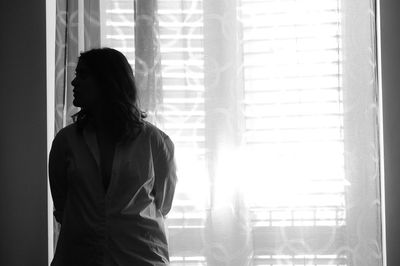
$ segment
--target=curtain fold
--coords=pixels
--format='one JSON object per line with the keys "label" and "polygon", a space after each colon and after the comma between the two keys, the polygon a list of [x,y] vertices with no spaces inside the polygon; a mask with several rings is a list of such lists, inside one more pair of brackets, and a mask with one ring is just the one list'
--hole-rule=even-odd
{"label": "curtain fold", "polygon": [[244,122],[242,105],[240,100],[243,94],[243,74],[240,69],[243,56],[240,46],[239,39],[240,26],[236,20],[239,1],[225,1],[203,0],[204,22],[204,47],[205,131],[206,161],[210,186],[210,203],[205,226],[205,250],[207,265],[229,265],[236,266],[249,265],[252,248],[252,243],[249,216],[240,188],[235,186],[231,168],[235,167],[229,159],[233,159],[230,154],[236,152],[243,136]]}
{"label": "curtain fold", "polygon": [[140,99],[140,103],[149,116],[148,120],[161,123],[163,118],[157,115],[158,112],[162,107],[163,100],[162,93],[161,60],[158,37],[157,2],[156,0],[135,0],[134,6],[135,10],[135,16],[134,20],[135,28],[135,81],[139,90]]}
{"label": "curtain fold", "polygon": [[347,240],[346,245],[352,265],[382,265],[383,246],[382,240],[381,193],[380,189],[382,161],[381,163],[379,141],[381,132],[379,132],[379,91],[377,79],[378,75],[377,69],[376,24],[376,1],[362,1],[355,3],[344,1],[343,6],[343,25],[345,30],[343,34],[343,75],[344,129],[344,142],[346,173],[346,177],[349,183],[346,192]]}
{"label": "curtain fold", "polygon": [[57,0],[55,112],[56,132],[73,121],[69,117],[78,110],[72,106],[71,82],[80,51],[103,46],[115,48],[124,53],[134,69],[136,84],[139,90],[141,107],[148,113],[148,119],[169,134],[175,143],[179,178],[174,204],[166,222],[169,233],[171,265],[214,265],[218,266],[265,265],[319,265],[374,266],[383,265],[380,179],[381,175],[379,117],[376,46],[376,2],[372,0],[288,0],[282,1],[260,0],[103,0],[99,1]]}

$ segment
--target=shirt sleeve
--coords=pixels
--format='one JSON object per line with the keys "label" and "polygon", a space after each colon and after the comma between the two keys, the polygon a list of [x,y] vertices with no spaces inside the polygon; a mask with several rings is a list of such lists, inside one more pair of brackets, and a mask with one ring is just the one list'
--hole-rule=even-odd
{"label": "shirt sleeve", "polygon": [[54,210],[53,214],[57,222],[61,224],[64,210],[65,203],[67,196],[67,154],[66,143],[64,139],[61,134],[57,134],[57,135],[53,141],[49,156],[49,180],[51,192],[54,204]]}
{"label": "shirt sleeve", "polygon": [[171,208],[177,181],[176,166],[174,156],[174,144],[168,136],[164,135],[164,139],[159,146],[159,150],[156,155],[154,160],[155,182],[155,200],[156,206],[161,212],[163,216],[167,215]]}

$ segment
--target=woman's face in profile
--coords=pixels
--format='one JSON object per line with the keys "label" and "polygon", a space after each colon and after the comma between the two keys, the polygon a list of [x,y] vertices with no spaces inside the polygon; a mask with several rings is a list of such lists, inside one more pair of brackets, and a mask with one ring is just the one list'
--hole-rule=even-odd
{"label": "woman's face in profile", "polygon": [[87,110],[95,110],[99,107],[100,103],[100,92],[98,84],[95,78],[91,72],[88,66],[80,59],[76,68],[75,78],[72,80],[71,84],[73,87],[73,94],[74,98],[73,103],[76,107],[80,107]]}

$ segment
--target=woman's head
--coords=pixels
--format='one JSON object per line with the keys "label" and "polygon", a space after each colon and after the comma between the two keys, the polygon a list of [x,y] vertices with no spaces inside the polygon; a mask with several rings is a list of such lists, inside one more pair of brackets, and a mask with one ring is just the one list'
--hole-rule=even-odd
{"label": "woman's head", "polygon": [[81,111],[76,114],[75,118],[78,122],[88,116],[100,111],[106,123],[114,130],[116,135],[120,137],[131,134],[133,129],[141,126],[144,113],[138,108],[138,93],[136,88],[132,69],[125,56],[118,51],[110,48],[102,48],[98,49],[94,49],[81,53],[76,70],[76,77],[71,83],[74,88],[74,105],[81,107]]}

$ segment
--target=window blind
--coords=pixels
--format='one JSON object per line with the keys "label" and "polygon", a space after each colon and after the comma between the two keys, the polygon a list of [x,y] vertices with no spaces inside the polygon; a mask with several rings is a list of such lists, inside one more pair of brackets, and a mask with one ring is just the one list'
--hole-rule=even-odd
{"label": "window blind", "polygon": [[[341,75],[341,24],[340,3],[336,0],[317,1],[313,0],[242,0],[238,12],[243,28],[243,56],[245,93],[244,93],[245,133],[244,140],[247,152],[257,159],[247,162],[247,169],[253,169],[247,190],[249,197],[254,243],[254,265],[276,265],[283,263],[302,265],[347,265],[345,256],[335,254],[336,250],[343,242],[344,235],[340,233],[346,223],[343,129],[343,109]],[[296,241],[302,235],[310,250],[303,250],[304,255],[277,254],[275,249],[283,243],[282,237]],[[332,254],[318,254],[318,245],[328,245],[332,247],[324,250]],[[278,227],[283,228],[284,235],[276,232]],[[331,230],[338,230],[333,240]],[[275,239],[274,247],[268,239]]]}
{"label": "window blind", "polygon": [[[290,204],[305,206],[344,208],[344,199],[343,114],[341,75],[340,11],[337,0],[318,1],[306,0],[267,1],[242,0],[240,11],[243,27],[243,34],[245,86],[244,105],[246,122],[245,145],[264,160],[268,158],[271,162],[267,169],[258,168],[256,172],[264,173],[264,179],[257,175],[257,180],[283,179],[300,186],[299,193],[304,194]],[[332,225],[336,224],[336,214],[332,219]],[[290,190],[292,197],[296,191]],[[274,200],[274,205],[279,204]]]}

